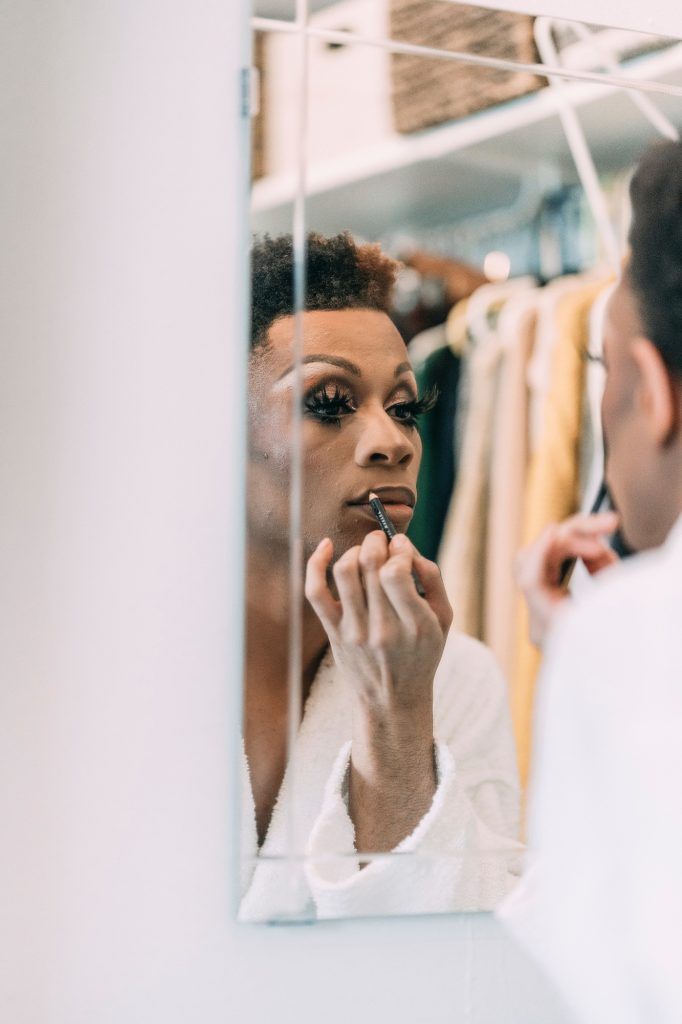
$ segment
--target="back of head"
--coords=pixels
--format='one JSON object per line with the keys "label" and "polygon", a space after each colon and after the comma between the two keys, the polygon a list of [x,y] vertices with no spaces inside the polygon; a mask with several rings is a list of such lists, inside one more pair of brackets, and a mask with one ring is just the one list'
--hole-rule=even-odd
{"label": "back of head", "polygon": [[[353,308],[365,308],[389,312],[398,263],[383,253],[377,244],[357,245],[348,231],[329,238],[312,232],[308,235],[306,247],[306,277],[305,310],[337,310]],[[285,235],[273,238],[267,235],[253,243],[251,263],[252,281],[251,350],[266,344],[269,328],[278,318],[294,314],[294,258],[292,235]]]}
{"label": "back of head", "polygon": [[630,234],[631,258],[628,268],[628,278],[635,294],[643,326],[649,338],[657,347],[670,371],[682,377],[682,142],[662,142],[651,147],[642,157],[631,183],[633,218]]}

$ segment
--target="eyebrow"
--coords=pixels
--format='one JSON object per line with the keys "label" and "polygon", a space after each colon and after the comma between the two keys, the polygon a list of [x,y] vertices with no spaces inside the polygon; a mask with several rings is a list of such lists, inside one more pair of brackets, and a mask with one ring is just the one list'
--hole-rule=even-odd
{"label": "eyebrow", "polygon": [[[316,363],[325,363],[333,365],[345,370],[355,377],[362,378],[362,371],[356,364],[342,357],[338,357],[326,354],[311,354],[306,356],[301,360],[301,364]],[[397,366],[394,372],[394,377],[398,377],[405,372],[412,372],[412,368],[409,361],[404,361]],[[294,371],[295,367],[292,365],[280,375],[277,379],[278,382]]]}

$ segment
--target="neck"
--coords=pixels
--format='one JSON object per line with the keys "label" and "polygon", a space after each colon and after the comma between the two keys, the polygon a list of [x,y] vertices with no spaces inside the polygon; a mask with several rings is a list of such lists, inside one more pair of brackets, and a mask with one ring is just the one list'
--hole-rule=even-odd
{"label": "neck", "polygon": [[658,546],[664,543],[671,531],[682,514],[682,478],[676,481],[676,486],[672,481],[672,477],[668,475],[666,479],[661,481],[661,491],[666,497],[659,507],[659,511],[657,536],[653,537],[654,543],[650,546]]}

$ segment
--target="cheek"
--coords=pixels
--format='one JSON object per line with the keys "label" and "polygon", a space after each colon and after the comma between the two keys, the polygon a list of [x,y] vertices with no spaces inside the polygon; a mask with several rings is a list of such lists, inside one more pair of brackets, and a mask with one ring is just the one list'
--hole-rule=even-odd
{"label": "cheek", "polygon": [[302,437],[303,449],[303,462],[307,485],[324,478],[328,486],[334,481],[352,456],[353,444],[349,428],[329,426],[308,422],[303,425]]}
{"label": "cheek", "polygon": [[607,380],[602,401],[602,423],[607,451],[611,452],[617,446],[629,413],[630,403],[625,393],[624,383],[618,380],[615,375],[610,374]]}
{"label": "cheek", "polygon": [[423,451],[423,443],[418,430],[414,430],[412,440],[414,447],[415,455],[414,453],[415,472],[418,472],[421,462]]}
{"label": "cheek", "polygon": [[625,532],[630,529],[633,517],[641,500],[640,492],[642,483],[640,430],[631,399],[619,382],[610,380],[606,387],[602,404],[602,417],[606,455],[606,479],[615,504],[622,517]]}

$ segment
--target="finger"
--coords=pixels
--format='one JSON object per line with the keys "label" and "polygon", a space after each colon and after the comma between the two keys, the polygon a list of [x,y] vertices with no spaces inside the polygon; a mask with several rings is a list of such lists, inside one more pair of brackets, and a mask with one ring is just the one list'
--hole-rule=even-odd
{"label": "finger", "polygon": [[305,595],[328,633],[338,627],[341,619],[342,610],[340,602],[335,599],[330,590],[327,579],[327,571],[333,555],[333,544],[329,538],[324,538],[307,561],[305,584]]}
{"label": "finger", "polygon": [[397,535],[391,542],[389,549],[392,555],[405,552],[411,556],[411,568],[416,574],[424,591],[424,598],[419,599],[423,604],[424,601],[436,616],[443,632],[447,632],[452,622],[452,611],[438,566],[421,555],[408,538],[403,535]]}
{"label": "finger", "polygon": [[609,550],[607,545],[599,539],[567,538],[563,540],[558,540],[546,553],[541,569],[539,582],[551,585],[560,583],[564,566],[567,560],[575,560],[579,559],[585,562],[589,560],[598,560]]}
{"label": "finger", "polygon": [[617,512],[610,511],[591,515],[580,514],[570,517],[555,527],[559,536],[570,535],[586,537],[593,536],[603,536],[614,532],[619,524],[620,518]]}
{"label": "finger", "polygon": [[530,583],[534,583],[539,575],[546,551],[551,541],[545,530],[542,535],[532,544],[526,546],[517,552],[514,561],[513,572],[516,583],[520,588],[525,590]]}
{"label": "finger", "polygon": [[389,556],[388,540],[382,531],[376,530],[367,534],[359,550],[359,562],[363,574],[368,571],[377,570],[383,565]]}
{"label": "finger", "polygon": [[368,614],[369,635],[373,642],[380,644],[385,643],[390,636],[394,634],[398,616],[382,585],[380,574],[389,557],[388,541],[382,531],[374,531],[367,535],[360,549],[359,562],[365,589]]}
{"label": "finger", "polygon": [[521,550],[516,557],[514,565],[514,575],[519,586],[524,590],[541,582],[558,582],[561,574],[560,570],[566,560],[572,558],[592,557],[597,553],[589,544],[616,530],[620,518],[617,513],[611,511],[592,515],[577,515],[570,517],[559,524],[551,524],[545,528],[535,541]]}
{"label": "finger", "polygon": [[550,524],[533,543],[524,548],[517,554],[514,564],[514,576],[517,584],[529,600],[537,601],[541,593],[550,598],[556,597],[561,587],[566,561],[580,557],[581,553],[594,553],[591,549],[587,552],[581,552],[581,544],[572,542],[571,538],[560,534],[558,525]]}
{"label": "finger", "polygon": [[416,636],[420,629],[428,622],[434,623],[434,616],[426,600],[418,594],[412,574],[413,560],[410,552],[402,552],[391,556],[382,568],[379,575],[382,589],[396,616],[412,636]]}
{"label": "finger", "polygon": [[333,570],[333,575],[340,601],[342,615],[341,626],[346,639],[359,644],[365,643],[367,636],[367,606],[365,593],[362,582],[359,560],[360,546],[355,546],[347,551],[336,563]]}
{"label": "finger", "polygon": [[588,571],[591,575],[595,574],[612,565],[616,564],[620,559],[614,550],[606,546],[602,553],[594,559],[585,558],[583,560]]}
{"label": "finger", "polygon": [[535,542],[521,550],[516,557],[514,567],[515,580],[525,592],[540,587],[556,587],[561,585],[565,563],[569,560],[598,557],[604,549],[603,536],[615,528],[617,517],[613,512],[592,516],[573,516],[559,524],[551,524],[545,528]]}

